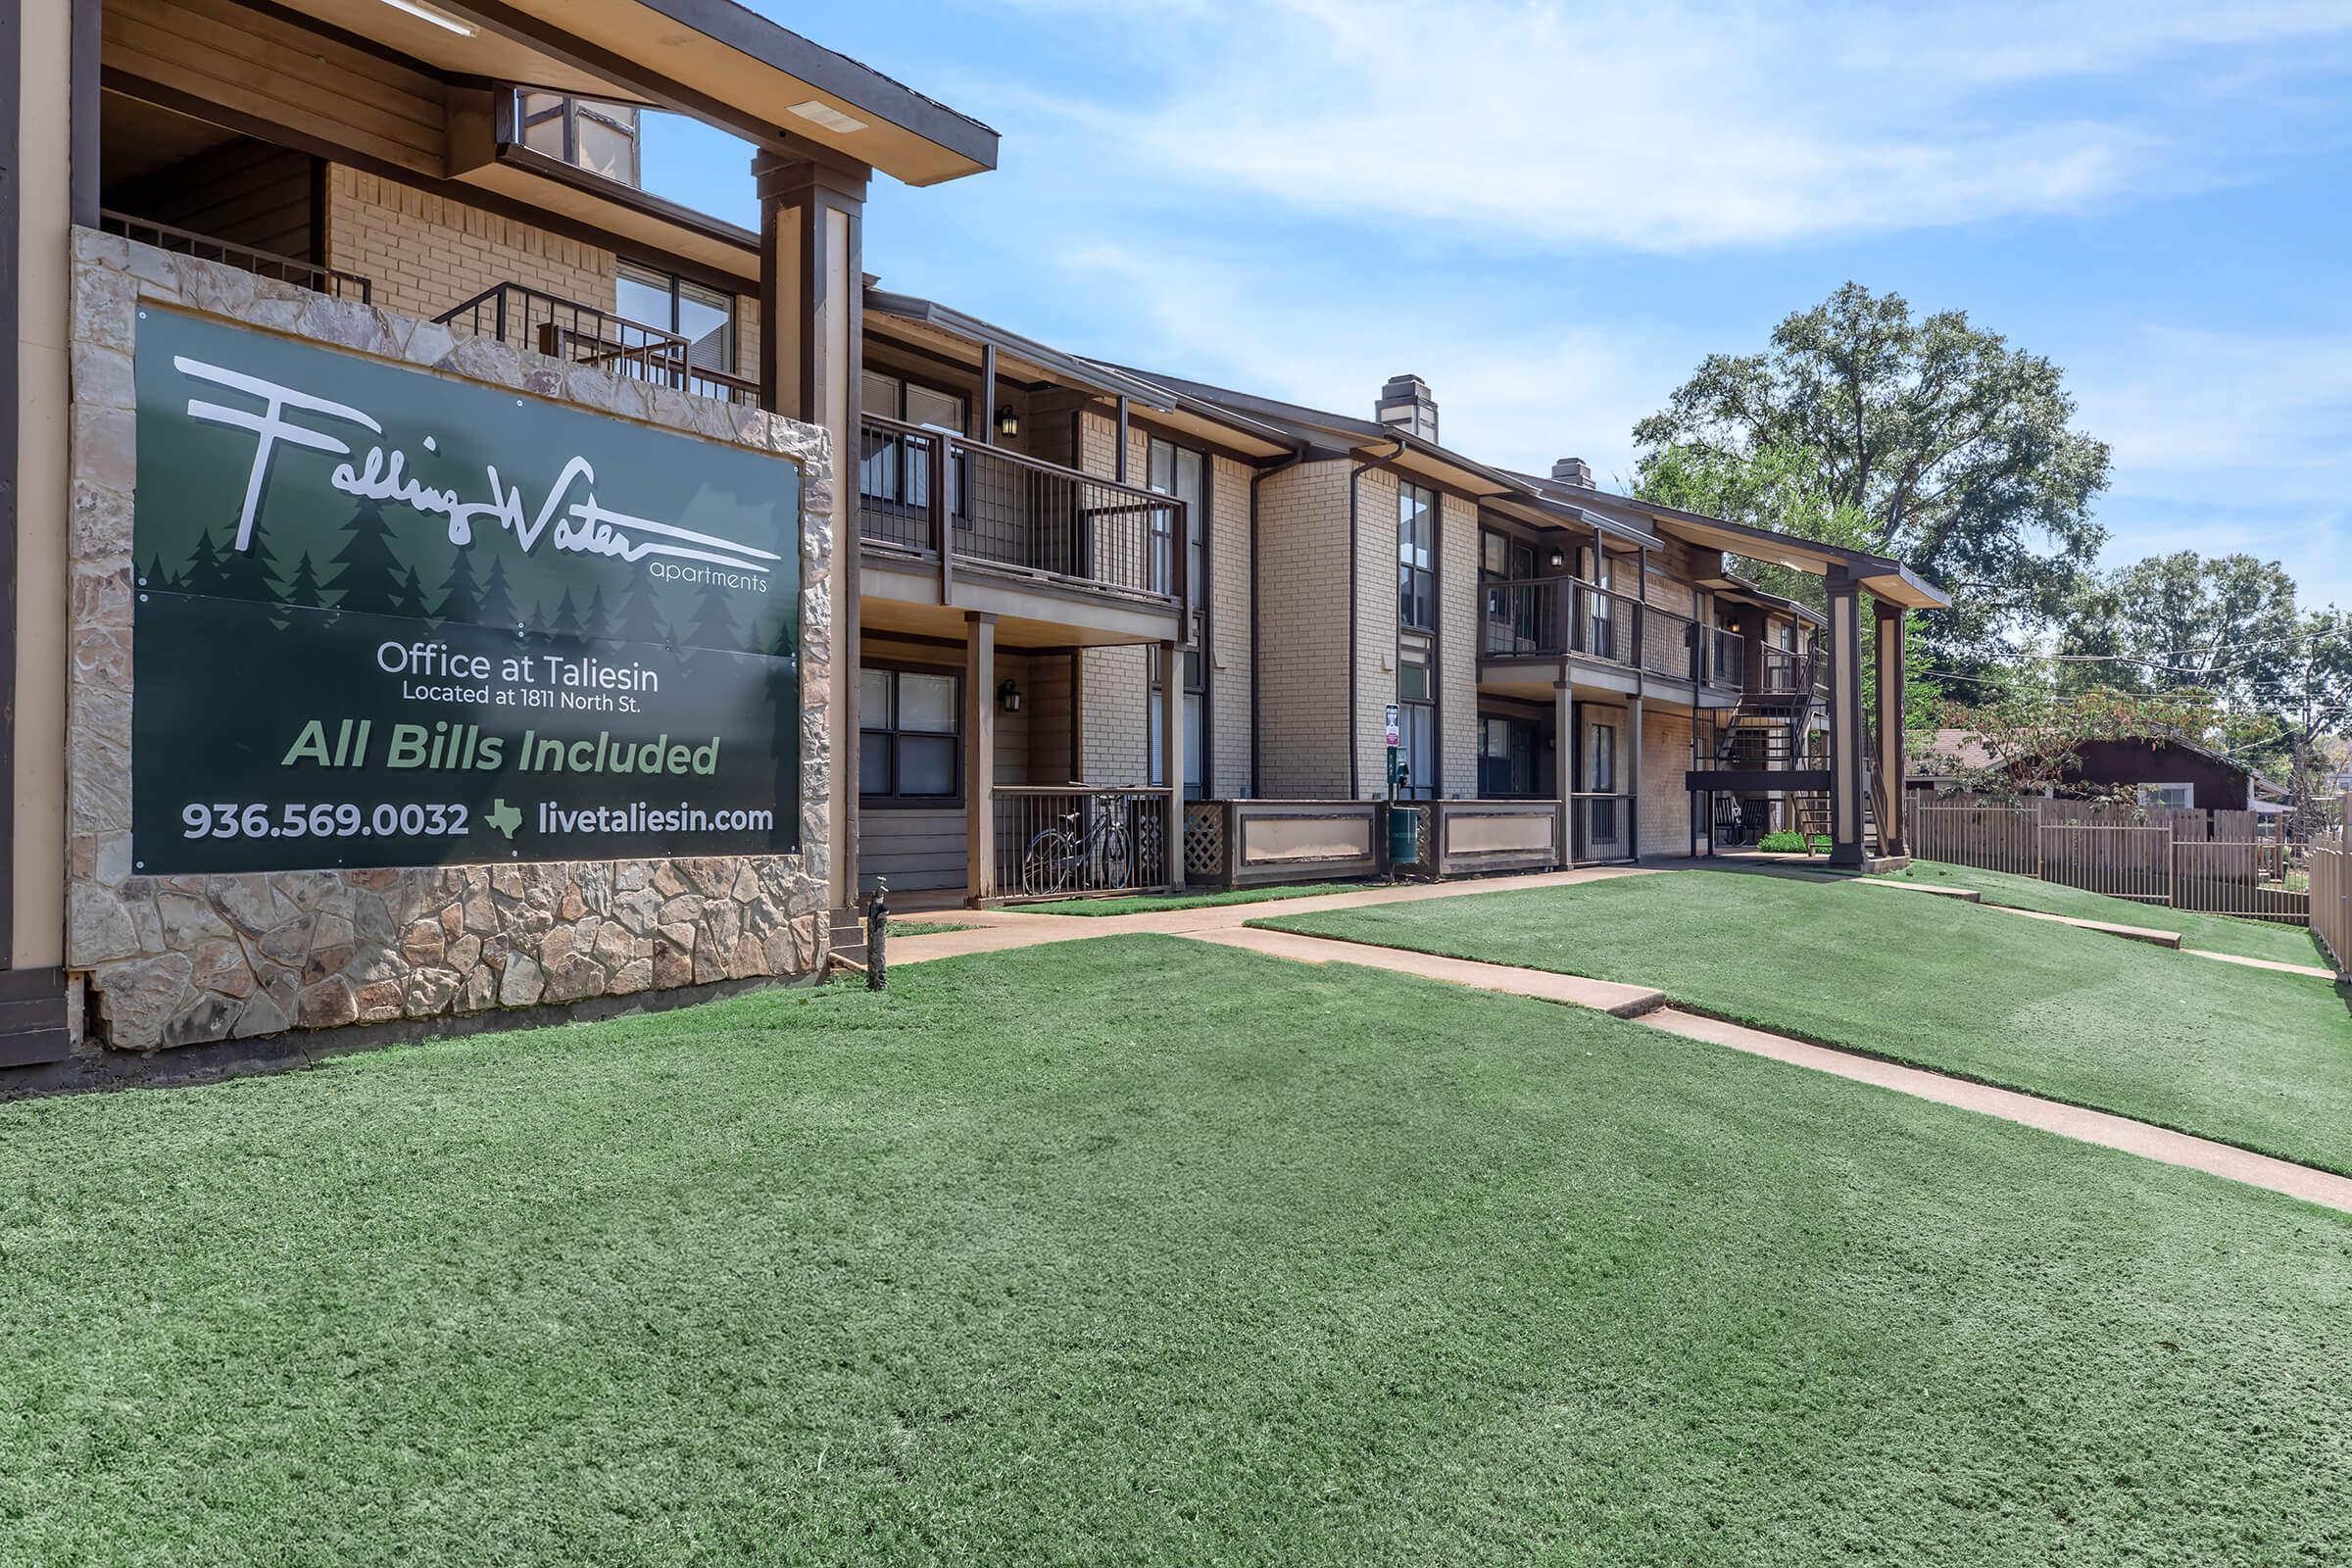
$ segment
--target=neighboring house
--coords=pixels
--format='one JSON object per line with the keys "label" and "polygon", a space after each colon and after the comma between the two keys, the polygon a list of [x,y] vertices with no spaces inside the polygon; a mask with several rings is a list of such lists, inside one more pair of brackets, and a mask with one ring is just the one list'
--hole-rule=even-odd
{"label": "neighboring house", "polygon": [[[2242,811],[2255,808],[2249,768],[2194,743],[2167,737],[2083,741],[2075,748],[2078,763],[2063,770],[2058,788],[2114,795],[2129,794],[2143,805]],[[1982,778],[1996,760],[1980,736],[1962,728],[1937,729],[1908,782],[1913,790],[1949,790],[1966,778]]]}
{"label": "neighboring house", "polygon": [[[488,25],[466,7],[347,0],[27,0],[11,44],[24,122],[60,127],[39,145],[0,146],[17,374],[0,381],[6,426],[33,433],[0,482],[0,544],[29,594],[14,625],[13,842],[0,1003],[30,1003],[46,1052],[90,983],[110,1039],[141,1048],[808,971],[872,885],[944,900],[1382,870],[1392,708],[1405,800],[1427,809],[1420,863],[1450,872],[1704,852],[1719,828],[1816,815],[1850,864],[1872,840],[1869,780],[1902,774],[1900,726],[1864,722],[1861,599],[1887,629],[1944,597],[1888,561],[1605,492],[1581,461],[1517,474],[1441,441],[1437,399],[1416,376],[1393,377],[1360,418],[1080,357],[884,285],[888,257],[864,242],[863,198],[877,172],[924,186],[993,168],[994,131],[725,0],[505,0]],[[806,499],[830,579],[764,657],[803,683],[804,723],[775,734],[774,803],[803,791],[815,816],[801,854],[699,858],[625,890],[630,928],[604,917],[617,873],[513,852],[479,909],[411,918],[482,865],[331,870],[260,901],[301,895],[304,932],[230,933],[208,879],[158,892],[130,858],[128,699],[127,566],[109,533],[134,508],[130,329],[108,314],[137,302],[222,321],[260,341],[323,343],[438,378],[452,398],[495,386],[506,410],[557,409],[605,482],[694,480],[695,462],[610,459],[647,426],[768,452],[829,436],[834,483]],[[742,229],[641,189],[636,122],[644,105],[687,113],[753,142],[760,226]],[[615,595],[515,609],[515,643],[629,641],[672,656],[735,626],[714,578],[702,605],[636,619]],[[447,627],[505,592],[381,541],[365,512],[351,556],[384,576],[375,610]],[[1822,574],[1827,617],[1726,572],[1727,552]],[[274,567],[318,612],[357,610],[341,558]],[[1880,637],[1882,700],[1900,711],[1901,638]],[[606,524],[575,494],[575,546]],[[289,847],[275,870],[345,863]],[[289,956],[246,961],[265,935]],[[1899,813],[1874,839],[1900,850]]]}

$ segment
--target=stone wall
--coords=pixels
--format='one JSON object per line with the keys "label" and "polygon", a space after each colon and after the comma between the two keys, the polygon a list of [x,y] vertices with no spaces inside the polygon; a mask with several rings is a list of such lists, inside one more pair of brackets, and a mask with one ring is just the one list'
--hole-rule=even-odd
{"label": "stone wall", "polygon": [[[285,1030],[445,1016],[748,978],[813,974],[826,952],[834,490],[826,433],[819,428],[452,334],[445,328],[86,230],[75,230],[74,267],[67,965],[95,991],[103,1045],[131,1051],[262,1036]],[[132,357],[138,307],[148,301],[774,455],[804,469],[801,855],[156,877],[133,874],[130,843],[132,571],[130,557],[136,462]]]}

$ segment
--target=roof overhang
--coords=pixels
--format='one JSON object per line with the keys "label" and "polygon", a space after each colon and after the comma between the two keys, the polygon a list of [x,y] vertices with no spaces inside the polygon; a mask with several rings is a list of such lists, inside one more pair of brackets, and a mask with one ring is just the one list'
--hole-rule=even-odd
{"label": "roof overhang", "polygon": [[1949,609],[1950,595],[1890,559],[1625,497],[1608,496],[1600,504],[1647,519],[1661,531],[1694,543],[1827,577],[1849,576],[1875,597],[1910,610]]}
{"label": "roof overhang", "polygon": [[776,24],[733,0],[420,0],[416,11],[378,0],[280,0],[284,7],[375,47],[411,57],[448,77],[517,84],[673,110],[719,126],[763,147],[812,147],[916,185],[934,184],[995,168],[999,137],[993,129],[858,63]]}

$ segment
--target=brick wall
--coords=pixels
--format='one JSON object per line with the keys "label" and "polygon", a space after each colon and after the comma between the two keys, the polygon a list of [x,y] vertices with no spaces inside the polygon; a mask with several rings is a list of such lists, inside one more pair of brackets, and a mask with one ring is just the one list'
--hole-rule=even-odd
{"label": "brick wall", "polygon": [[[609,310],[614,307],[617,265],[613,252],[343,165],[331,166],[327,220],[328,265],[370,278],[373,304],[380,308],[430,319],[502,281],[517,283],[567,300]],[[760,310],[756,293],[737,294],[736,374],[758,380]]]}
{"label": "brick wall", "polygon": [[1471,799],[1477,797],[1477,659],[1479,616],[1479,532],[1476,503],[1448,494],[1442,498],[1439,573],[1439,691],[1441,706],[1440,762],[1443,793],[1449,799]]}
{"label": "brick wall", "polygon": [[[1392,471],[1368,468],[1357,483],[1355,539],[1357,603],[1355,716],[1356,756],[1355,797],[1376,799],[1385,795],[1386,755],[1383,723],[1386,706],[1396,698],[1397,573],[1397,479]],[[1340,525],[1345,528],[1349,501],[1344,464],[1338,503]],[[1334,795],[1348,798],[1349,779],[1339,778]],[[1344,607],[1347,584],[1340,581],[1335,596]]]}
{"label": "brick wall", "polygon": [[1688,715],[1666,714],[1648,709],[1643,715],[1641,785],[1637,806],[1639,828],[1639,853],[1644,856],[1684,856],[1690,853],[1690,796],[1684,783],[1690,766],[1691,721]]}
{"label": "brick wall", "polygon": [[1235,798],[1250,791],[1251,739],[1250,718],[1250,470],[1238,461],[1212,457],[1209,556],[1212,590],[1209,668],[1212,767],[1205,777],[1212,798]]}
{"label": "brick wall", "polygon": [[[1348,794],[1348,620],[1346,564],[1348,462],[1335,460],[1303,464],[1272,474],[1259,485],[1260,666],[1261,788],[1267,798],[1336,799]],[[1376,709],[1372,740],[1380,740]]]}
{"label": "brick wall", "polygon": [[328,232],[330,266],[370,277],[376,307],[430,319],[495,284],[514,281],[566,299],[610,308],[614,298],[615,259],[611,252],[344,166],[331,171]]}

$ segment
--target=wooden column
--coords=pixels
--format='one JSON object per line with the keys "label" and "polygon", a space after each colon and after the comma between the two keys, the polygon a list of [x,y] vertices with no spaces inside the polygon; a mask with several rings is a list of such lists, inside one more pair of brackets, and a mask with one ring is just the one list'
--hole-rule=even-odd
{"label": "wooden column", "polygon": [[967,898],[973,905],[997,895],[994,800],[996,707],[996,617],[986,612],[965,612],[966,656],[963,685],[963,785],[966,804]]}
{"label": "wooden column", "polygon": [[1576,730],[1572,682],[1563,675],[1554,682],[1555,723],[1555,786],[1560,819],[1558,847],[1560,863],[1564,867],[1575,862],[1576,807],[1573,799],[1578,773],[1576,762]]}
{"label": "wooden column", "polygon": [[1876,599],[1877,752],[1874,760],[1883,805],[1878,821],[1879,853],[1888,856],[1909,855],[1904,787],[1906,771],[1904,715],[1906,703],[1907,664],[1904,638],[1906,619],[1902,606]]}
{"label": "wooden column", "polygon": [[760,370],[763,408],[825,427],[831,436],[835,470],[830,488],[803,497],[808,513],[831,517],[834,541],[830,662],[832,677],[832,776],[828,833],[833,903],[837,908],[857,902],[859,625],[857,488],[862,317],[861,221],[869,169],[832,156],[766,149],[754,158],[753,170],[760,210]]}
{"label": "wooden column", "polygon": [[[1630,858],[1637,864],[1641,858],[1643,805],[1642,779],[1643,699],[1639,691],[1628,700],[1629,748],[1627,792],[1629,807],[1627,811]],[[1637,674],[1637,685],[1642,684],[1642,677]]]}
{"label": "wooden column", "polygon": [[1830,737],[1832,844],[1830,864],[1856,868],[1863,863],[1864,779],[1865,755],[1860,654],[1859,586],[1843,568],[1833,571],[1827,579],[1830,645]]}
{"label": "wooden column", "polygon": [[1167,880],[1174,887],[1184,882],[1184,690],[1183,652],[1179,643],[1165,640],[1158,645],[1161,678],[1159,697],[1162,762],[1161,777],[1167,788],[1166,839]]}

